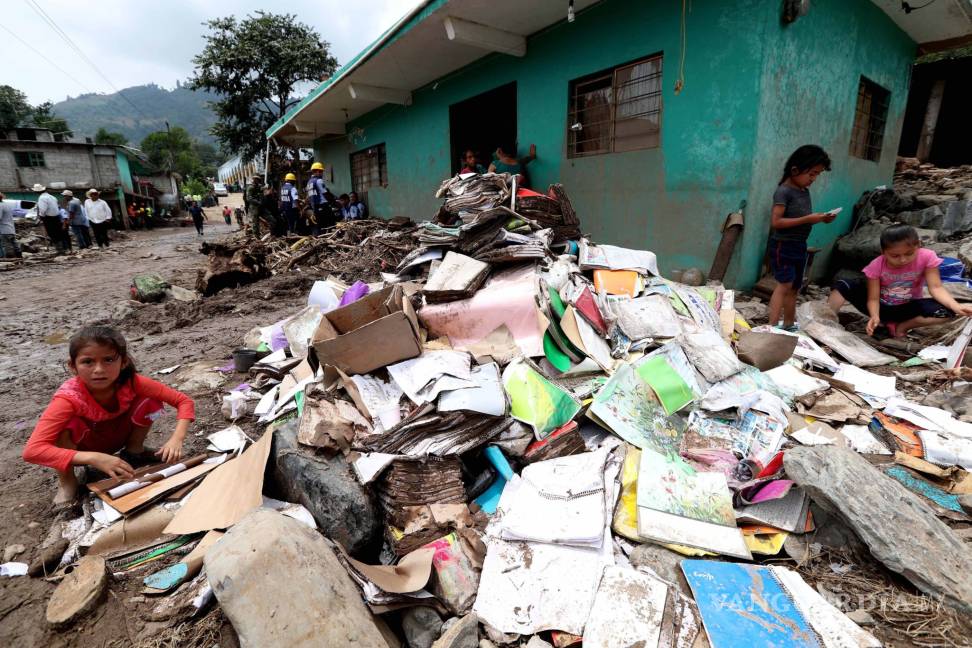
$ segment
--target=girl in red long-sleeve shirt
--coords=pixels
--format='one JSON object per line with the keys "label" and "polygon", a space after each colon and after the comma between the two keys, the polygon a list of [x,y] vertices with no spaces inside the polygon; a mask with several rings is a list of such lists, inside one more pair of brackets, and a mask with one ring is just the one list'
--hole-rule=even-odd
{"label": "girl in red long-sleeve shirt", "polygon": [[[61,385],[35,427],[23,451],[23,458],[28,462],[51,467],[59,473],[59,487],[54,500],[56,506],[76,500],[78,484],[73,466],[90,465],[112,477],[131,478],[134,470],[129,462],[145,456],[144,442],[154,420],[160,415],[165,403],[177,409],[177,425],[169,440],[153,455],[163,462],[178,460],[182,454],[182,445],[190,424],[194,419],[194,404],[191,398],[158,382],[137,374],[134,364],[128,354],[126,340],[117,330],[106,326],[87,326],[70,339],[68,367],[76,375]],[[123,457],[113,455],[121,449]]]}

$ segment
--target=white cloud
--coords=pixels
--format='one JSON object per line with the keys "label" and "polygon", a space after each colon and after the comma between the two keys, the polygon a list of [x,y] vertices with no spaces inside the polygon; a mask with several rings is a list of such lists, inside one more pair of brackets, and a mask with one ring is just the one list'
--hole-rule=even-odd
{"label": "white cloud", "polygon": [[[117,89],[154,82],[162,87],[173,87],[177,80],[184,81],[192,71],[191,58],[203,48],[204,21],[221,16],[220,4],[205,0],[174,0],[161,3],[136,3],[118,0],[81,1],[73,0],[35,0],[43,9],[98,67]],[[25,92],[31,102],[56,101],[88,91],[109,93],[113,91],[108,83],[85,63],[55,31],[25,2],[11,2],[4,12],[3,25],[32,45],[63,70],[59,70],[0,29],[0,59],[4,62],[1,83],[11,85]],[[257,10],[297,14],[300,20],[314,27],[331,46],[332,53],[342,65],[417,4],[421,0],[294,0],[288,3],[270,4],[252,0],[231,3],[233,13],[240,17]]]}

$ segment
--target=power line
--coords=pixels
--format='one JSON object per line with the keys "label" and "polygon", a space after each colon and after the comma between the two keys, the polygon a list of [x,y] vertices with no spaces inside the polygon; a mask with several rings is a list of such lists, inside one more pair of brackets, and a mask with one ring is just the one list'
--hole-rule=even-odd
{"label": "power line", "polygon": [[25,0],[25,2],[30,7],[61,36],[74,51],[114,90],[118,97],[126,102],[146,119],[151,118],[133,102],[120,91],[102,71],[80,48],[71,38],[44,10],[35,0]]}
{"label": "power line", "polygon": [[7,27],[2,23],[0,23],[0,27],[32,51],[38,56],[44,60],[74,82],[85,91],[93,93],[94,92],[69,73],[62,68],[33,46]]}

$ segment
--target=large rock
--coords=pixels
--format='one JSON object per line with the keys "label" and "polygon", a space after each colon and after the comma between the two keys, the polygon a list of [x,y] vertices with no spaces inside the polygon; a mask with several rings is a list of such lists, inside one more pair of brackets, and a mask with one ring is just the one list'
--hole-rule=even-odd
{"label": "large rock", "polygon": [[318,533],[299,522],[272,510],[258,508],[242,519],[216,544],[208,550],[204,560],[209,582],[220,605],[239,636],[242,647],[285,646],[292,648],[327,646],[355,646],[359,648],[389,648],[358,590],[328,544]]}
{"label": "large rock", "polygon": [[896,220],[916,227],[937,230],[939,239],[943,239],[972,230],[972,202],[965,200],[956,200],[954,196],[947,196],[952,200],[914,211],[907,211],[897,214]]}
{"label": "large rock", "polygon": [[443,622],[439,615],[433,608],[426,606],[417,606],[404,609],[401,614],[401,624],[408,648],[430,648],[441,635]]}
{"label": "large rock", "polygon": [[432,648],[478,648],[479,641],[478,624],[478,617],[474,614],[468,614],[452,624],[432,646]]}
{"label": "large rock", "polygon": [[380,547],[381,516],[372,496],[356,479],[343,455],[328,457],[301,446],[297,438],[298,431],[296,421],[290,421],[275,431],[269,463],[269,476],[283,500],[301,503],[311,512],[324,535],[339,543],[353,555],[372,558]]}
{"label": "large rock", "polygon": [[57,627],[62,627],[68,625],[97,607],[103,598],[107,588],[107,575],[105,558],[98,556],[85,556],[60,583],[49,600],[46,612],[47,621]]}
{"label": "large rock", "polygon": [[925,593],[941,599],[968,614],[972,613],[972,551],[933,512],[919,497],[880,471],[851,449],[834,446],[805,446],[788,450],[783,457],[787,476],[805,489],[817,504],[840,517],[867,545],[872,555],[890,569],[903,575]]}
{"label": "large rock", "polygon": [[972,237],[966,238],[968,239],[963,240],[959,248],[958,257],[967,268],[972,268]]}

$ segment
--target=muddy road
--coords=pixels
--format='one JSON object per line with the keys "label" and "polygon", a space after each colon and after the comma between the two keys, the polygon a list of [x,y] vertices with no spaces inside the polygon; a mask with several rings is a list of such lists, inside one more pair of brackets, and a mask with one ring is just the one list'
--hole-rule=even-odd
{"label": "muddy road", "polygon": [[[83,324],[98,321],[117,325],[127,338],[139,371],[172,384],[178,373],[162,377],[153,373],[162,368],[199,361],[228,359],[249,329],[277,321],[305,304],[307,288],[315,278],[301,275],[276,277],[190,304],[178,302],[150,305],[125,314],[133,274],[158,273],[176,285],[193,289],[197,271],[207,260],[198,250],[201,240],[230,235],[237,225],[224,225],[219,206],[208,209],[204,237],[199,237],[191,226],[134,232],[113,244],[108,252],[90,251],[80,258],[67,258],[0,273],[0,431],[0,549],[20,543],[27,550],[14,559],[28,563],[56,520],[50,503],[56,486],[53,471],[24,463],[21,458],[22,447],[55,390],[67,377],[67,339]],[[44,620],[47,602],[56,585],[37,578],[0,578],[0,646],[96,646],[171,645],[153,642],[173,632],[169,624],[148,622],[152,602],[138,596],[140,583],[112,582],[106,603],[88,619],[65,631],[52,630]],[[191,393],[197,403],[197,421],[187,438],[187,449],[205,446],[201,437],[227,425],[219,411],[219,397],[210,390]],[[174,426],[174,414],[169,408],[149,437],[148,444],[157,448]],[[231,207],[240,203],[240,193],[228,197]]]}

